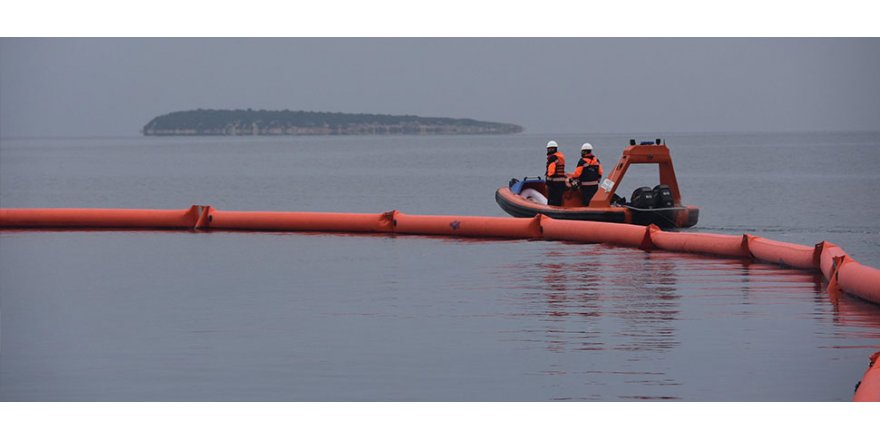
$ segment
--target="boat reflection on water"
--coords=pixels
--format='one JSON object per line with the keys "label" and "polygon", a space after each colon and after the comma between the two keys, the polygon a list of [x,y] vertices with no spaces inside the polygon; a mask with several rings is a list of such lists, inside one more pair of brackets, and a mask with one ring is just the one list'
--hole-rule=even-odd
{"label": "boat reflection on water", "polygon": [[[597,244],[588,251],[565,248],[546,252],[540,261],[525,267],[518,267],[508,282],[522,293],[527,310],[522,314],[538,317],[541,328],[525,330],[532,340],[544,342],[550,351],[582,350],[662,351],[678,345],[675,335],[675,327],[669,323],[675,320],[680,306],[680,298],[676,286],[677,280],[674,262],[668,258],[649,253],[615,248],[609,252],[609,248]],[[614,327],[600,324],[618,321]]]}

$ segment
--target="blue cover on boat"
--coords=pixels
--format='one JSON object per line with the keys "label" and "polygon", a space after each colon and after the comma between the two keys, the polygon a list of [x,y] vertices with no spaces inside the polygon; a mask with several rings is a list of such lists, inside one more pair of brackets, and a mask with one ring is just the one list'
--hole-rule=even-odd
{"label": "blue cover on boat", "polygon": [[513,184],[510,188],[511,192],[518,195],[520,194],[522,190],[525,183],[542,183],[543,179],[539,177],[532,178],[526,177],[521,181],[519,181]]}

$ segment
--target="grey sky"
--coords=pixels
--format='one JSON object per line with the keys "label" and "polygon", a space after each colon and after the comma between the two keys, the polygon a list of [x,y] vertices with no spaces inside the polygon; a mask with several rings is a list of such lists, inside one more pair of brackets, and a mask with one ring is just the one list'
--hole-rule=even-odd
{"label": "grey sky", "polygon": [[0,137],[41,136],[139,135],[140,128],[154,116],[174,111],[201,108],[285,109],[462,117],[522,124],[532,133],[827,130],[880,130],[880,39],[292,39],[5,39],[0,40]]}

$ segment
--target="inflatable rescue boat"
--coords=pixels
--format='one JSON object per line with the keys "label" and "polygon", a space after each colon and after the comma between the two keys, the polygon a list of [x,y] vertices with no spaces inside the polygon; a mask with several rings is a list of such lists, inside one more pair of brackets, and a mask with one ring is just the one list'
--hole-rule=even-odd
{"label": "inflatable rescue boat", "polygon": [[[668,147],[659,139],[653,142],[643,142],[638,144],[632,139],[609,176],[603,179],[588,206],[584,206],[579,189],[571,188],[564,193],[562,206],[547,205],[547,186],[543,178],[511,179],[507,187],[497,189],[495,196],[496,201],[503,210],[514,217],[533,217],[539,213],[552,218],[568,220],[582,220],[647,225],[654,224],[664,229],[685,228],[693,226],[698,222],[699,210],[696,206],[682,205],[681,197]],[[629,201],[614,194],[631,163],[647,164],[657,163],[659,167],[659,184],[654,187],[640,187],[634,191]]]}

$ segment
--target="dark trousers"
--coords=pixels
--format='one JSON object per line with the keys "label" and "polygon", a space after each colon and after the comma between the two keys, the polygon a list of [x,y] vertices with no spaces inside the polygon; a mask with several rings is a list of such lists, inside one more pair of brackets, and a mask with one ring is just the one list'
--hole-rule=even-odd
{"label": "dark trousers", "polygon": [[590,201],[597,191],[598,189],[598,185],[585,185],[587,186],[581,185],[581,193],[583,198],[583,202],[584,206],[589,206]]}
{"label": "dark trousers", "polygon": [[562,204],[563,195],[567,188],[565,182],[555,182],[551,181],[547,182],[548,194],[548,205],[561,206]]}

